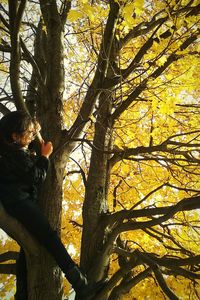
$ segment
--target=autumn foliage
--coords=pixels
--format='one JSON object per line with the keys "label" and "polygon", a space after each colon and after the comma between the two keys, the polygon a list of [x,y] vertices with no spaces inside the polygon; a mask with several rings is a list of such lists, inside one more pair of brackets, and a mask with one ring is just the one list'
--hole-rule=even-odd
{"label": "autumn foliage", "polygon": [[[62,151],[62,179],[60,183],[63,192],[61,229],[62,239],[68,250],[90,279],[95,281],[108,277],[108,283],[102,293],[94,300],[171,299],[195,300],[200,298],[200,244],[199,240],[200,192],[200,104],[199,71],[200,67],[199,26],[200,5],[197,0],[146,1],[142,0],[90,1],[86,0],[70,1],[19,1],[15,19],[21,14],[16,40],[12,28],[12,1],[2,3],[0,15],[1,23],[1,94],[0,111],[4,113],[14,105],[18,108],[28,108],[31,113],[36,112],[44,129],[44,133],[56,146],[56,155]],[[1,299],[8,299],[8,293],[14,294],[14,275],[15,261],[9,260],[10,267],[1,254],[0,259]],[[0,245],[1,253],[19,250],[12,239],[2,240]],[[55,215],[50,217],[55,227],[60,223],[61,204]],[[45,209],[54,206],[47,194]],[[64,281],[64,293],[68,294],[69,286]]]}

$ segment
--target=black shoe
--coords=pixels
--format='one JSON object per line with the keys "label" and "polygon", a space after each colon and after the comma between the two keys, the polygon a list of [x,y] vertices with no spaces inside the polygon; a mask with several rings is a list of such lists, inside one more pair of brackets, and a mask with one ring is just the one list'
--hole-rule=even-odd
{"label": "black shoe", "polygon": [[75,300],[88,300],[93,299],[93,297],[102,291],[105,286],[107,282],[107,280],[103,280],[96,283],[90,283],[83,289],[75,290],[76,295]]}
{"label": "black shoe", "polygon": [[81,273],[80,269],[76,266],[74,266],[74,267],[66,271],[65,275],[67,279],[71,284],[76,294],[76,300],[88,300],[90,299],[99,293],[104,287],[107,282],[108,281],[103,280],[96,283],[88,283],[88,281],[86,277]]}
{"label": "black shoe", "polygon": [[80,289],[84,289],[88,284],[87,278],[83,275],[78,267],[78,266],[75,265],[70,269],[65,272],[65,276],[67,280],[71,283],[72,286],[75,291]]}

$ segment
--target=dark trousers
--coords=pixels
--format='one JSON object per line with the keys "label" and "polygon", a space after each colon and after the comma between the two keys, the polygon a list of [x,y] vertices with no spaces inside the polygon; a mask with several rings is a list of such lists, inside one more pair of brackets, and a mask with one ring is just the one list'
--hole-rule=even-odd
{"label": "dark trousers", "polygon": [[[47,219],[38,206],[37,203],[33,202],[30,199],[25,201],[21,201],[16,204],[8,205],[4,205],[6,210],[10,215],[18,220],[31,234],[41,245],[45,247],[47,251],[51,254],[63,272],[65,273],[75,265],[74,261],[72,259],[65,248],[57,234],[51,227]],[[26,267],[24,263],[24,253],[21,253],[21,263],[19,262],[18,266],[19,272],[17,273],[22,274],[26,272]],[[22,281],[25,276],[22,276]]]}
{"label": "dark trousers", "polygon": [[26,300],[28,299],[27,282],[27,270],[25,254],[22,248],[21,247],[19,254],[16,265],[16,289],[15,300]]}

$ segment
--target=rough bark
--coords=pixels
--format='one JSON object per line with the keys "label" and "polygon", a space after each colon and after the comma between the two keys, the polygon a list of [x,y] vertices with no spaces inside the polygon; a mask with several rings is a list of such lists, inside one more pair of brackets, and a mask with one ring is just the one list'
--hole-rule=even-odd
{"label": "rough bark", "polygon": [[20,82],[20,68],[21,56],[20,41],[19,32],[22,18],[25,8],[27,2],[28,1],[24,0],[20,2],[19,7],[17,1],[8,1],[9,7],[9,16],[10,20],[9,24],[10,26],[11,48],[10,72],[10,80],[13,96],[17,109],[27,110],[26,106],[25,106],[21,89]]}
{"label": "rough bark", "polygon": [[[110,145],[112,126],[109,122],[109,117],[112,105],[112,99],[110,93],[105,92],[100,95],[97,121],[95,127],[94,144],[95,148],[92,152],[89,172],[87,180],[85,199],[83,209],[83,224],[82,249],[81,253],[82,257],[81,259],[82,265],[85,270],[89,270],[95,263],[97,253],[101,250],[105,233],[103,227],[99,226],[100,223],[101,215],[107,212],[107,201],[106,197],[107,187],[107,170],[108,154],[106,154],[102,151],[109,149]],[[98,279],[102,277],[102,274],[98,274],[98,272],[94,275],[94,269],[91,273],[94,280],[97,275]],[[106,267],[106,263],[103,265]]]}
{"label": "rough bark", "polygon": [[[91,280],[99,280],[106,274],[109,264],[109,257],[112,251],[120,256],[125,255],[133,260],[128,264],[124,264],[113,276],[104,290],[95,300],[109,299],[116,300],[151,273],[154,273],[157,280],[164,292],[173,299],[177,299],[167,287],[159,270],[154,268],[156,264],[166,267],[165,274],[180,274],[188,278],[198,278],[197,274],[173,265],[176,261],[168,261],[154,257],[149,257],[155,261],[155,265],[138,253],[132,253],[116,247],[115,242],[119,234],[124,231],[141,229],[149,232],[155,239],[156,233],[150,231],[155,224],[160,224],[173,216],[175,212],[199,208],[199,197],[185,199],[175,207],[164,207],[135,210],[135,207],[108,215],[107,195],[110,172],[112,167],[123,159],[137,159],[140,155],[145,159],[155,159],[154,153],[164,152],[167,156],[171,151],[180,158],[183,153],[174,151],[172,141],[168,140],[165,144],[148,147],[139,147],[114,151],[111,146],[113,124],[138,98],[147,87],[148,79],[154,79],[160,76],[172,63],[177,61],[182,56],[172,52],[164,65],[156,67],[150,75],[141,77],[140,84],[134,85],[125,98],[118,102],[116,106],[112,106],[113,88],[127,80],[129,75],[136,72],[144,57],[154,42],[159,43],[162,38],[167,38],[173,34],[168,28],[159,39],[154,35],[158,29],[170,16],[160,17],[160,14],[153,16],[149,22],[143,22],[134,28],[123,38],[118,41],[118,48],[115,48],[115,28],[119,14],[119,5],[117,1],[110,0],[110,11],[102,40],[97,62],[97,68],[92,82],[89,87],[77,118],[69,131],[62,130],[62,101],[64,85],[63,58],[63,28],[70,5],[70,1],[63,1],[63,12],[58,12],[56,1],[40,0],[42,19],[37,28],[34,57],[32,57],[19,37],[20,22],[26,1],[21,1],[19,7],[14,1],[9,1],[10,19],[11,49],[11,62],[10,66],[12,90],[17,109],[26,109],[20,87],[19,76],[21,57],[21,49],[25,59],[31,63],[33,70],[28,93],[26,99],[30,111],[34,113],[35,107],[30,105],[37,101],[37,115],[42,125],[44,138],[52,140],[55,148],[51,161],[51,167],[45,184],[40,195],[40,205],[55,230],[60,231],[60,221],[62,209],[62,191],[63,171],[69,154],[75,146],[96,104],[97,105],[95,130],[89,172],[86,184],[86,192],[83,210],[83,230],[81,256],[81,265]],[[62,296],[62,285],[60,279],[61,273],[55,262],[42,247],[37,245],[20,225],[13,222],[0,207],[0,226],[14,237],[25,248],[28,268],[28,276],[29,300],[60,300]],[[134,38],[143,34],[150,34],[154,30],[152,34],[132,59],[126,69],[121,69],[116,59],[123,47]],[[148,266],[146,270],[128,281],[126,275],[130,273],[133,268],[139,264]],[[197,39],[197,34],[191,34],[177,50],[184,50]],[[199,4],[195,7],[186,7],[185,12],[192,15],[196,15],[200,8]],[[199,264],[199,257],[195,256],[195,261],[187,260],[183,264]],[[150,221],[140,222],[134,220],[140,217],[149,217]],[[188,146],[179,144],[180,149]],[[199,163],[199,161],[190,160],[191,163]],[[4,226],[9,223],[10,229]],[[183,254],[193,256],[189,252]],[[106,294],[112,291],[110,297]],[[146,153],[150,157],[145,157]],[[23,235],[18,237],[19,233]]]}

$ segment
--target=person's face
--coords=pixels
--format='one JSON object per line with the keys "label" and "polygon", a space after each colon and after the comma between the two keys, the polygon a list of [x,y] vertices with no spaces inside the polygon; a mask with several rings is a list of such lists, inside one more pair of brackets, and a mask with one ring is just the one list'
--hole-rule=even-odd
{"label": "person's face", "polygon": [[31,123],[27,129],[28,130],[26,130],[21,134],[20,135],[16,133],[13,133],[12,136],[13,140],[17,143],[23,147],[28,147],[29,145],[34,139],[36,135],[35,127],[33,123]]}

